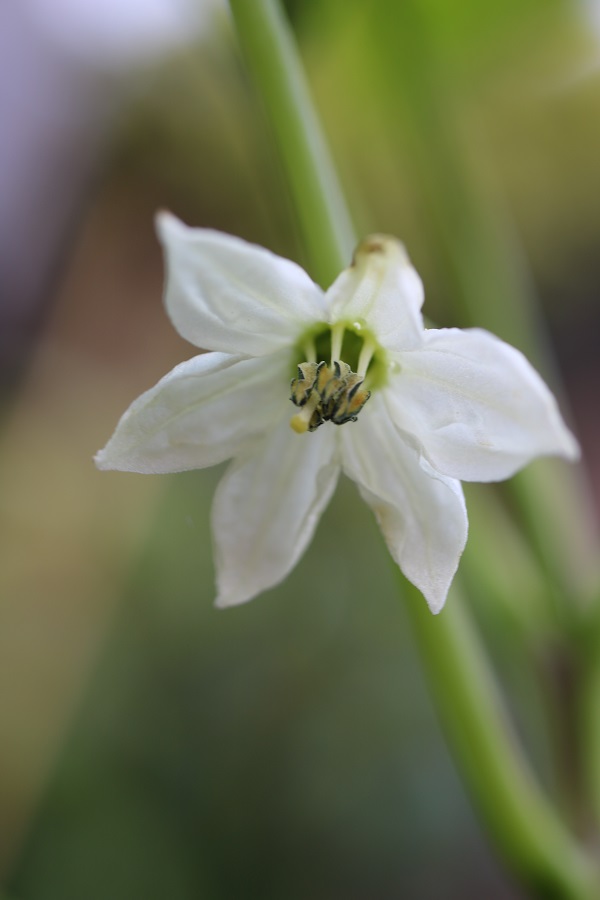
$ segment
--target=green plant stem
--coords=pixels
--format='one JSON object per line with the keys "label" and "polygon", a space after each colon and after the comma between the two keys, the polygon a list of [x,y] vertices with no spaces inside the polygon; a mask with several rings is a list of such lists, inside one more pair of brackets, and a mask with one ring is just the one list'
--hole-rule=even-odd
{"label": "green plant stem", "polygon": [[229,0],[242,48],[267,112],[278,146],[292,194],[309,260],[312,276],[324,287],[328,286],[349,263],[356,241],[351,221],[330,155],[311,101],[307,83],[291,31],[277,0]]}
{"label": "green plant stem", "polygon": [[[556,619],[550,613],[546,599],[547,584],[539,565],[515,520],[488,485],[464,485],[471,526],[465,551],[461,559],[460,572],[468,589],[470,584],[486,604],[490,604],[517,626],[523,640],[536,641],[556,632]],[[515,584],[519,585],[521,593],[515,592]],[[527,596],[527,602],[523,603],[523,596]],[[500,545],[503,552],[497,552]]]}
{"label": "green plant stem", "polygon": [[[557,814],[540,789],[511,732],[498,689],[465,611],[461,607],[457,589],[442,616],[432,617],[418,591],[408,585],[409,605],[425,668],[458,763],[497,844],[514,870],[541,896],[577,900],[594,900],[600,896],[600,886],[593,866],[563,826]],[[307,89],[297,51],[276,0],[230,0],[242,47],[270,115],[316,277],[324,284],[331,280],[346,263],[352,230]]]}
{"label": "green plant stem", "polygon": [[590,500],[592,493],[587,483],[587,476],[581,467],[573,467],[561,460],[537,460],[534,465],[516,474],[505,487],[515,505],[519,522],[546,576],[548,595],[562,614],[563,625],[577,625],[591,611],[587,608],[598,599],[593,592],[600,582],[600,556],[597,521]]}
{"label": "green plant stem", "polygon": [[589,900],[600,896],[599,874],[564,826],[537,783],[527,761],[519,751],[494,678],[456,587],[452,591],[447,606],[437,618],[432,616],[418,591],[407,584],[408,606],[433,694],[449,740],[464,777],[495,841],[512,868],[537,896]]}
{"label": "green plant stem", "polygon": [[580,709],[578,710],[582,726],[581,743],[583,759],[583,772],[588,790],[586,797],[589,807],[590,817],[595,816],[596,823],[600,822],[600,627],[600,623],[595,622],[592,637],[584,665],[583,684],[579,701]]}

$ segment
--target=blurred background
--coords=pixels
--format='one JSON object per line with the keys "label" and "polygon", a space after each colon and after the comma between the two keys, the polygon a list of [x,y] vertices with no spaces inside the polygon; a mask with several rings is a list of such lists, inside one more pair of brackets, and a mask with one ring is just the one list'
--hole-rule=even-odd
{"label": "blurred background", "polygon": [[[243,67],[225,3],[214,0],[103,0],[5,0],[0,9],[0,876],[4,900],[269,900],[371,900],[522,896],[491,853],[451,762],[428,695],[391,563],[370,514],[350,484],[342,483],[305,558],[285,583],[243,608],[215,611],[208,509],[221,469],[154,478],[96,471],[91,460],[130,401],[195,349],[175,335],[162,308],[162,259],[152,226],[155,209],[167,207],[187,222],[235,233],[306,264],[291,204],[264,112]],[[316,100],[360,234],[384,230],[402,237],[426,284],[426,314],[440,324],[485,325],[532,354],[553,377],[543,344],[553,345],[565,386],[564,408],[581,439],[596,505],[600,496],[599,344],[600,226],[600,2],[512,0],[490,5],[471,0],[297,0],[287,3]],[[549,790],[554,786],[541,694],[530,677],[531,662],[517,637],[529,615],[526,595],[516,598],[520,610],[483,595],[474,608],[510,694],[518,724]],[[469,490],[473,539],[464,558],[467,571],[478,568],[477,525],[485,522],[485,490]],[[504,304],[515,302],[538,332],[541,349],[501,316]],[[515,559],[498,531],[497,559]]]}

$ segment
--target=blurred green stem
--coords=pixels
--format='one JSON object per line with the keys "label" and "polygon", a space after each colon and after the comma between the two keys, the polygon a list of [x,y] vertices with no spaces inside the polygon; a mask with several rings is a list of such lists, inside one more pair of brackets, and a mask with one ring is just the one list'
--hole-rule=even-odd
{"label": "blurred green stem", "polygon": [[588,790],[586,798],[589,804],[589,812],[595,814],[596,822],[600,822],[600,622],[596,621],[593,625],[592,638],[589,643],[587,655],[584,665],[583,686],[580,699],[580,718],[582,725],[581,743],[583,759],[583,772]]}
{"label": "blurred green stem", "polygon": [[[600,896],[600,889],[590,862],[564,828],[555,811],[540,790],[510,730],[495,682],[456,590],[442,616],[433,618],[419,592],[409,586],[409,604],[425,665],[458,762],[500,849],[525,882],[543,895],[568,900],[593,900]],[[295,44],[276,0],[230,0],[242,46],[273,125],[316,277],[324,284],[332,280],[348,262],[352,228],[309,95]]]}
{"label": "blurred green stem", "polygon": [[498,846],[510,864],[536,896],[589,900],[600,897],[600,874],[564,827],[556,812],[540,789],[526,760],[519,751],[495,681],[463,604],[457,585],[453,587],[447,606],[437,618],[432,617],[417,589],[406,583],[409,609],[432,690],[447,734],[468,785]]}
{"label": "blurred green stem", "polygon": [[320,125],[312,104],[302,65],[288,24],[277,0],[229,0],[241,45],[267,111],[283,162],[310,262],[311,275],[326,288],[349,263],[356,241],[350,217]]}

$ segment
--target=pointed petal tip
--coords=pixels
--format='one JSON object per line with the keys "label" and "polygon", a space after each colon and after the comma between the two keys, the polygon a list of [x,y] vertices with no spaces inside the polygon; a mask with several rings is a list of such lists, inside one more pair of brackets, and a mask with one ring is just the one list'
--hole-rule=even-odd
{"label": "pointed petal tip", "polygon": [[217,609],[222,610],[242,605],[250,601],[256,595],[246,596],[240,591],[231,590],[227,591],[220,589],[212,605]]}
{"label": "pointed petal tip", "polygon": [[430,612],[434,617],[441,613],[445,606],[450,588],[454,577],[454,574],[449,582],[432,584],[417,584],[415,579],[409,579],[421,594],[427,605]]}
{"label": "pointed petal tip", "polygon": [[[552,397],[554,413],[550,426],[551,430],[546,441],[546,446],[538,452],[537,456],[544,457],[559,457],[570,463],[575,463],[579,462],[582,456],[581,448],[577,439],[565,423],[553,397]],[[535,460],[535,455],[527,462]]]}
{"label": "pointed petal tip", "polygon": [[353,260],[353,265],[356,265],[370,256],[374,255],[378,255],[386,257],[394,257],[402,264],[409,265],[410,261],[408,255],[405,245],[398,239],[390,235],[375,233],[368,236],[361,240],[354,251]]}
{"label": "pointed petal tip", "polygon": [[93,458],[94,463],[96,468],[101,471],[141,472],[144,472],[142,469],[131,464],[129,460],[117,451],[115,451],[112,437],[107,445],[96,453]]}
{"label": "pointed petal tip", "polygon": [[102,470],[107,470],[111,468],[109,464],[107,464],[105,451],[105,447],[96,453],[93,457],[93,461],[97,469]]}
{"label": "pointed petal tip", "polygon": [[160,240],[164,242],[168,236],[178,230],[186,228],[185,224],[167,209],[160,209],[156,211],[154,218],[155,229]]}
{"label": "pointed petal tip", "polygon": [[581,447],[578,440],[566,422],[562,415],[557,399],[544,383],[548,397],[547,405],[548,413],[548,448],[546,452],[540,455],[559,456],[571,463],[577,463],[581,458],[582,454]]}
{"label": "pointed petal tip", "polygon": [[101,471],[133,471],[135,470],[120,461],[117,455],[106,452],[109,448],[110,442],[107,446],[98,451],[93,457],[93,461],[97,469]]}
{"label": "pointed petal tip", "polygon": [[570,462],[577,462],[581,459],[582,453],[580,444],[573,434],[567,430],[563,444],[563,448],[562,452],[564,457]]}
{"label": "pointed petal tip", "polygon": [[439,596],[429,598],[424,595],[426,601],[428,605],[430,612],[435,616],[439,615],[442,611],[445,605],[447,597],[447,592],[441,597],[437,597]]}

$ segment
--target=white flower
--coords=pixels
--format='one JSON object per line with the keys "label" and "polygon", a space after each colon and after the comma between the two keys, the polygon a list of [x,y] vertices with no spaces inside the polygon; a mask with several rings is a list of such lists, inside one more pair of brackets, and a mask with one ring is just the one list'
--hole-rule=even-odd
{"label": "white flower", "polygon": [[370,236],[358,246],[352,263],[325,293],[295,264],[240,239],[209,230],[190,229],[165,212],[158,217],[158,230],[165,247],[168,271],[165,304],[175,327],[187,340],[210,351],[183,362],[131,405],[105,448],[95,457],[99,468],[151,473],[166,473],[209,466],[234,458],[217,489],[212,513],[219,607],[242,603],[283,580],[306,549],[342,471],[355,481],[377,518],[391,555],[409,580],[423,593],[433,613],[441,610],[466,541],[468,524],[460,480],[493,481],[507,478],[538,455],[557,454],[575,460],[579,447],[561,419],[553,395],[520,352],[483,330],[424,329],[421,313],[423,287],[400,242],[385,236]]}

